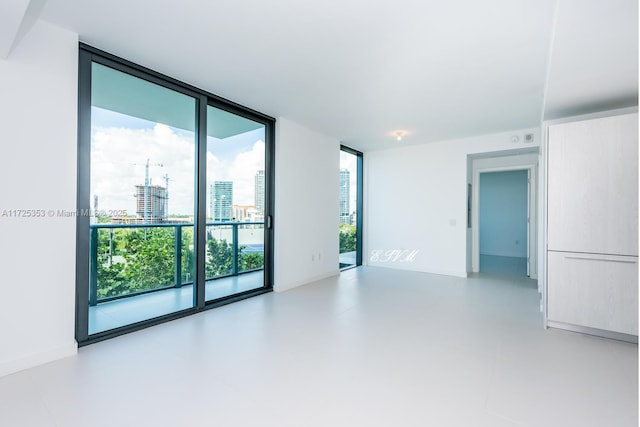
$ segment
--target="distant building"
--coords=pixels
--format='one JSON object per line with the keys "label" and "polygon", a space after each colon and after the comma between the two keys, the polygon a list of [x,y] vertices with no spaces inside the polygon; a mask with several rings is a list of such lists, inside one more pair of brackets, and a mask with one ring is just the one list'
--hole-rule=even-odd
{"label": "distant building", "polygon": [[350,171],[347,169],[340,169],[340,223],[348,224],[352,223],[351,219],[350,204]]}
{"label": "distant building", "polygon": [[245,219],[246,222],[258,222],[263,223],[264,221],[264,214],[261,212],[259,212],[255,209],[249,209],[247,212],[247,216]]}
{"label": "distant building", "polygon": [[252,205],[234,205],[233,208],[233,217],[234,217],[236,221],[246,221],[249,215],[248,212],[251,210],[255,210],[254,206]]}
{"label": "distant building", "polygon": [[255,209],[260,213],[264,214],[265,210],[265,170],[258,170],[255,176]]}
{"label": "distant building", "polygon": [[210,187],[211,205],[210,212],[214,221],[230,221],[234,218],[233,207],[233,181],[214,181],[214,185]]}
{"label": "distant building", "polygon": [[[167,193],[165,187],[154,185],[144,186],[146,185],[135,185],[136,209],[136,213],[143,223],[154,223],[166,221],[167,217],[166,206]],[[145,195],[145,187],[147,191]]]}

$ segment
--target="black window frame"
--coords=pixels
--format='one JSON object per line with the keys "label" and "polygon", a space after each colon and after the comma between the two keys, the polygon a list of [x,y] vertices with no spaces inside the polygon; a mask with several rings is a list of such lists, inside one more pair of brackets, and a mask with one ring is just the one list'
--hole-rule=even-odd
{"label": "black window frame", "polygon": [[342,268],[341,271],[357,267],[362,265],[363,255],[363,174],[363,153],[347,146],[340,144],[340,151],[343,151],[349,154],[355,155],[357,159],[357,178],[356,201],[356,208],[357,212],[356,221],[356,263],[355,265]]}
{"label": "black window frame", "polygon": [[[93,334],[88,334],[89,316],[89,229],[90,217],[76,215],[76,296],[75,337],[79,346],[84,346],[224,305],[273,291],[274,247],[273,219],[275,196],[275,127],[276,119],[165,75],[81,42],[79,46],[78,80],[77,191],[76,210],[90,209],[91,113],[92,63],[96,63],[195,98],[196,102],[196,157],[194,238],[195,242],[195,269],[194,306],[187,309]],[[263,287],[205,302],[205,265],[202,257],[205,253],[206,235],[206,168],[207,110],[209,104],[265,126],[265,194],[264,277]]]}

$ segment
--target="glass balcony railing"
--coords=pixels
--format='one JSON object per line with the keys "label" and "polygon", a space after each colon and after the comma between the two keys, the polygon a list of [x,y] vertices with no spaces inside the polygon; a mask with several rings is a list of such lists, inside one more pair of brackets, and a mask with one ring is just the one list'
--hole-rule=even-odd
{"label": "glass balcony railing", "polygon": [[[193,223],[177,223],[174,224],[90,224],[90,270],[89,303],[91,307],[99,303],[145,293],[193,284],[194,272],[194,246]],[[264,224],[260,222],[212,222],[206,224],[206,252],[205,273],[207,281],[264,269]]]}

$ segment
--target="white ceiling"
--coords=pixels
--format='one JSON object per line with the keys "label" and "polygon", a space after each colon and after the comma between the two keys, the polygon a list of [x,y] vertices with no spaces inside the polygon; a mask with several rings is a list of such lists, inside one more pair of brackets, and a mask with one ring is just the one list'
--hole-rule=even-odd
{"label": "white ceiling", "polygon": [[565,116],[635,105],[638,103],[638,0],[589,0],[561,0],[559,4],[548,79],[548,91],[545,107],[545,119],[553,119]]}
{"label": "white ceiling", "polygon": [[537,126],[543,118],[586,112],[597,108],[637,105],[638,85],[638,0],[330,0],[314,1],[284,0],[187,0],[175,1],[141,0],[47,0],[41,13],[43,19],[78,33],[82,41],[272,116],[284,116],[363,151],[398,146],[391,132],[399,128],[409,132],[402,144],[422,143]]}

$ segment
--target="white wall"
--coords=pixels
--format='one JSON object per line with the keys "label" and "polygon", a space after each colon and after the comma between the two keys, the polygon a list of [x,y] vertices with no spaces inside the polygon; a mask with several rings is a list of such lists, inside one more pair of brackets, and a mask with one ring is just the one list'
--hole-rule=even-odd
{"label": "white wall", "polygon": [[[472,154],[529,148],[539,145],[540,133],[538,127],[504,133],[418,145],[365,153],[365,179],[368,188],[364,198],[366,219],[365,236],[366,250],[362,257],[371,265],[466,277],[467,271],[467,194],[468,168],[467,155]],[[376,250],[384,251],[395,250],[419,251],[411,260],[402,261],[402,257],[383,262],[379,256],[377,262],[371,261],[371,253]],[[534,133],[534,142],[525,144],[522,137],[526,133]],[[510,138],[518,134],[520,142],[512,143]]]}
{"label": "white wall", "polygon": [[301,126],[294,122],[284,118],[278,118],[276,128],[275,203],[274,228],[275,242],[274,287],[276,291],[283,291],[326,277],[339,273],[339,240],[338,236],[339,218],[339,142]]}
{"label": "white wall", "polygon": [[[0,283],[0,376],[12,372],[75,353],[77,347],[74,338],[75,288],[75,218],[57,218],[46,214],[50,210],[62,209],[76,210],[77,73],[78,40],[77,35],[39,21],[6,60],[0,60],[0,127],[2,134],[0,164],[0,254],[2,276]],[[10,217],[10,209],[44,209],[46,218]]]}

